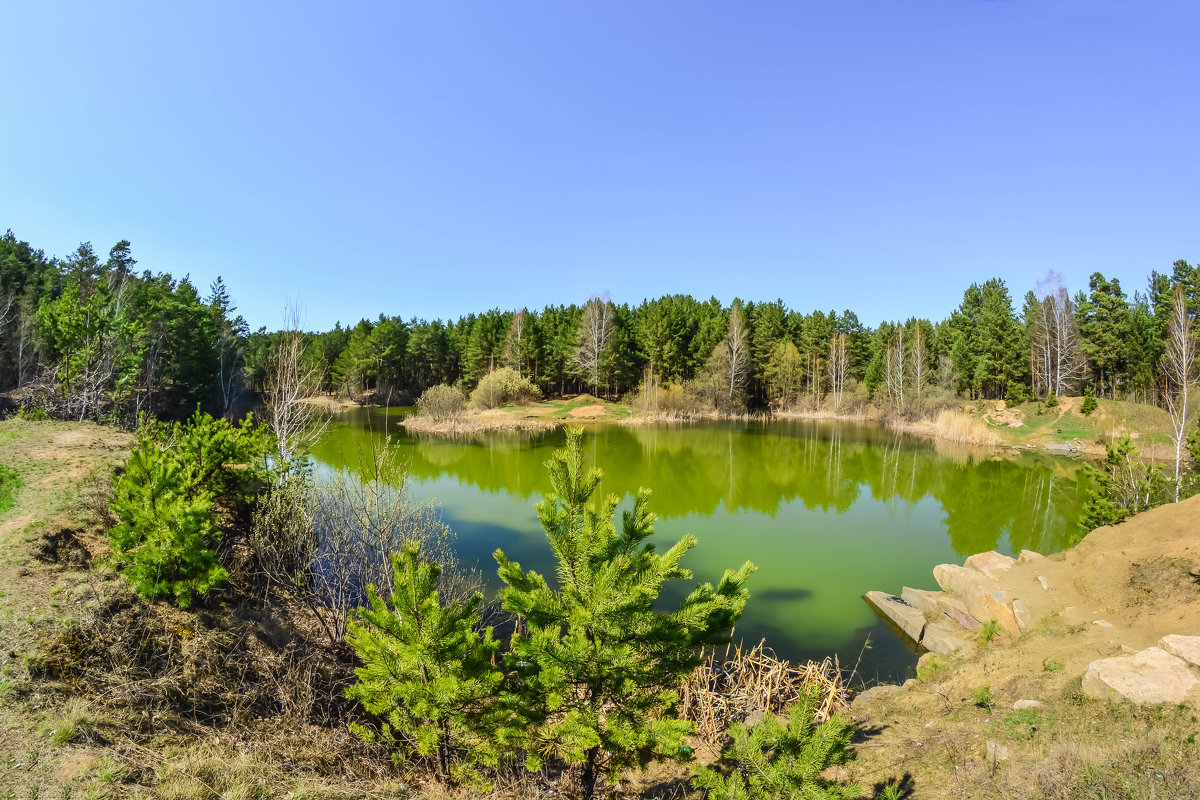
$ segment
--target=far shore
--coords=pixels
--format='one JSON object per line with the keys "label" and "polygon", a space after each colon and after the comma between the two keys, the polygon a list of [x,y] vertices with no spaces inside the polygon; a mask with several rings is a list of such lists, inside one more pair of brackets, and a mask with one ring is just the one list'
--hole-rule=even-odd
{"label": "far shore", "polygon": [[[1106,444],[1127,432],[1148,460],[1166,461],[1173,458],[1173,450],[1166,438],[1163,412],[1153,406],[1101,399],[1099,409],[1086,417],[1079,410],[1083,398],[1065,396],[1057,407],[1045,408],[1031,402],[1011,409],[1002,401],[963,401],[959,410],[945,408],[925,416],[901,415],[870,404],[837,410],[830,408],[795,408],[734,415],[714,411],[695,413],[642,411],[585,394],[483,411],[472,410],[452,419],[435,420],[413,414],[398,422],[411,432],[435,436],[463,436],[495,431],[546,431],[565,425],[619,424],[624,425],[687,424],[705,421],[779,420],[817,420],[878,425],[928,439],[997,450],[1041,451],[1053,454],[1094,458],[1104,456]],[[348,401],[341,403],[331,402],[325,407],[342,411],[360,406]]]}

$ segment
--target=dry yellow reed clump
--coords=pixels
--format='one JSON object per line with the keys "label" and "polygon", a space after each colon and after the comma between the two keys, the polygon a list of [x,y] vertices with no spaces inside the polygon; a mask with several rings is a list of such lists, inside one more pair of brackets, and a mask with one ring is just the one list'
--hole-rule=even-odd
{"label": "dry yellow reed clump", "polygon": [[721,653],[710,653],[702,665],[695,670],[681,692],[680,713],[682,717],[695,723],[698,737],[715,745],[719,744],[726,728],[761,711],[781,712],[805,692],[815,692],[820,699],[816,720],[820,722],[849,708],[846,679],[835,658],[796,664],[780,659],[766,647],[764,640],[748,651],[740,644]]}
{"label": "dry yellow reed clump", "polygon": [[938,414],[933,423],[939,437],[950,441],[969,444],[990,445],[997,445],[1001,443],[1001,438],[982,421],[958,411],[943,409]]}

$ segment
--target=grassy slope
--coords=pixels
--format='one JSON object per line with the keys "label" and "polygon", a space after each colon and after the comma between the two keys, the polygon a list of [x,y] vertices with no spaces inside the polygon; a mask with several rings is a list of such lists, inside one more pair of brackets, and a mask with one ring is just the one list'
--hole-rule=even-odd
{"label": "grassy slope", "polygon": [[[1168,444],[1169,417],[1163,410],[1151,405],[1121,401],[1098,399],[1098,408],[1086,417],[1079,412],[1083,397],[1063,397],[1058,407],[1043,408],[1039,415],[1037,403],[1026,403],[1006,413],[996,411],[998,404],[994,401],[979,401],[968,406],[973,415],[981,419],[1001,436],[1005,444],[1013,446],[1056,444],[1079,442],[1087,452],[1104,454],[1104,443],[1128,431],[1146,454],[1161,457]],[[1006,423],[1011,419],[1020,423],[1016,428]]]}
{"label": "grassy slope", "polygon": [[[273,637],[286,646],[295,640],[286,618],[246,603],[220,604],[192,613],[140,600],[98,559],[108,551],[98,515],[104,503],[107,477],[128,452],[129,435],[87,423],[0,421],[0,460],[22,480],[15,505],[0,516],[0,799],[145,797],[163,799],[401,797],[384,755],[368,751],[340,725],[323,727],[279,711],[279,706],[320,691],[321,654],[297,660],[297,670],[263,668],[285,662],[269,649]],[[205,718],[206,703],[219,713]]]}

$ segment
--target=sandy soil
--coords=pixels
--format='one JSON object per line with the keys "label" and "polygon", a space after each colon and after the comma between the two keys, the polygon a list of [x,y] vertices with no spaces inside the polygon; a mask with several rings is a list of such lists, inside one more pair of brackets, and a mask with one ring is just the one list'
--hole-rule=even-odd
{"label": "sandy soil", "polygon": [[[1131,653],[1155,645],[1164,634],[1200,635],[1200,505],[1199,495],[1179,504],[1152,510],[1116,526],[1097,529],[1072,550],[1012,567],[1002,581],[1029,606],[1036,626],[1019,640],[969,646],[951,658],[943,678],[921,680],[909,689],[854,705],[855,721],[870,734],[859,748],[861,758],[851,772],[863,781],[899,771],[910,772],[919,788],[916,797],[1005,796],[1044,796],[1054,775],[1039,776],[1040,788],[1028,776],[1063,755],[1065,747],[1096,758],[1119,773],[1124,755],[1144,745],[1147,737],[1171,730],[1169,717],[1157,722],[1149,710],[1147,733],[1136,733],[1140,711],[1079,698],[1078,689],[1083,672],[1092,660]],[[1006,723],[1017,700],[1032,700],[1046,704],[1037,717],[1049,731],[1045,736],[1014,740]],[[1008,753],[1003,764],[987,759],[988,739],[1000,742]],[[978,708],[972,698],[985,685],[996,695],[990,708]],[[1200,709],[1200,691],[1193,691],[1191,712],[1183,711],[1180,722],[1187,727]],[[1013,794],[1012,787],[1030,785],[1032,794]]]}

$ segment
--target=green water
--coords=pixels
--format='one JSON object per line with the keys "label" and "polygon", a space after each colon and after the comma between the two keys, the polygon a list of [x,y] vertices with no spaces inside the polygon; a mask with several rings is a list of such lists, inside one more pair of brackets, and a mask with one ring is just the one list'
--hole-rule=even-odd
{"label": "green water", "polygon": [[[643,427],[604,426],[587,431],[584,442],[588,459],[605,471],[601,491],[618,495],[627,509],[638,487],[652,488],[651,508],[660,516],[654,539],[669,544],[690,531],[700,542],[684,562],[700,580],[717,580],[723,571],[750,559],[760,568],[751,581],[751,600],[737,630],[739,637],[756,643],[763,636],[778,653],[790,658],[819,658],[836,653],[844,666],[857,663],[863,678],[902,678],[916,659],[882,624],[860,596],[873,588],[898,593],[902,586],[933,589],[932,566],[993,548],[1011,554],[1025,548],[1048,554],[1063,547],[1079,513],[1081,494],[1077,465],[1068,459],[1032,454],[1011,455],[946,447],[872,426],[803,421],[770,421]],[[492,552],[498,547],[526,567],[549,573],[554,569],[533,505],[549,487],[543,463],[564,440],[561,431],[535,435],[497,433],[462,441],[406,436],[393,411],[355,411],[338,419],[315,452],[319,462],[339,468],[358,455],[362,437],[381,436],[388,429],[410,470],[414,497],[436,499],[457,535],[461,558],[478,564],[496,585]]]}

